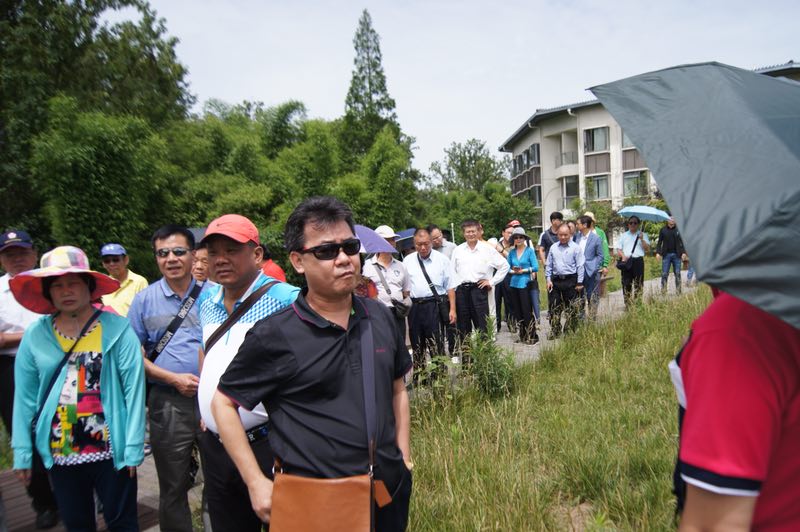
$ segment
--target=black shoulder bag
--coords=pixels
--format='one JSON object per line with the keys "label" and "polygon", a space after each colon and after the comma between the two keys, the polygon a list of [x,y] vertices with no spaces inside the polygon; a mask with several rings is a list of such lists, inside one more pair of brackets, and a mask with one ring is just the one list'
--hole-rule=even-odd
{"label": "black shoulder bag", "polygon": [[[35,452],[36,432],[36,426],[40,417],[48,397],[59,376],[62,369],[69,359],[74,350],[80,341],[87,332],[89,328],[96,320],[103,311],[101,309],[97,309],[83,326],[76,340],[65,354],[56,368],[46,388],[42,403],[38,408],[31,422],[32,444],[32,448]],[[34,451],[33,456],[38,456]]]}
{"label": "black shoulder bag", "polygon": [[630,271],[632,267],[632,255],[635,250],[639,240],[638,233],[635,240],[628,258],[626,261],[622,261],[618,260],[615,265],[619,270],[624,271]]}
{"label": "black shoulder bag", "polygon": [[449,298],[447,294],[443,295],[438,294],[427,272],[423,262],[418,252],[417,256],[421,270],[433,295],[436,299],[439,317],[441,322],[446,325],[449,324],[449,313],[450,311]]}
{"label": "black shoulder bag", "polygon": [[386,281],[381,269],[382,267],[376,263],[374,265],[383,286],[390,298],[393,304],[392,311],[394,315],[398,318],[404,319],[410,313],[411,305],[406,305],[403,301],[395,299],[391,295],[391,291]]}

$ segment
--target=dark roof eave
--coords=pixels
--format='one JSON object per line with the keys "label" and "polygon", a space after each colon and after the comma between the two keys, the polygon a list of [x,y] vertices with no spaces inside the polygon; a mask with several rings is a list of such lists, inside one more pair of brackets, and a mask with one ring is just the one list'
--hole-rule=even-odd
{"label": "dark roof eave", "polygon": [[501,152],[510,152],[508,145],[517,141],[522,135],[526,131],[534,127],[534,123],[544,118],[566,112],[570,110],[602,104],[596,99],[557,107],[545,109],[537,109],[535,113],[514,132],[498,149]]}

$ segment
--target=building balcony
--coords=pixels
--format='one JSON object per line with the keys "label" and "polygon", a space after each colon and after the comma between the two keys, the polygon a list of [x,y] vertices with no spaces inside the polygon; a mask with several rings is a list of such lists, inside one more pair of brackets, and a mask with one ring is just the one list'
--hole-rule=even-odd
{"label": "building balcony", "polygon": [[558,168],[565,165],[578,164],[578,151],[571,151],[569,152],[563,152],[555,156],[555,167]]}

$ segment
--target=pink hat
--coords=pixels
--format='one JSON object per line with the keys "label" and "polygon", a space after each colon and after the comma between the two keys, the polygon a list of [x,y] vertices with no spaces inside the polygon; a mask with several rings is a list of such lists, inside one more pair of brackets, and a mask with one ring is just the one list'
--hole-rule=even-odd
{"label": "pink hat", "polygon": [[85,273],[91,275],[95,281],[95,287],[91,294],[91,299],[95,300],[106,294],[116,291],[120,285],[118,281],[108,276],[90,269],[87,256],[81,249],[71,246],[60,246],[44,254],[40,261],[40,268],[18,274],[11,279],[9,283],[11,291],[18,302],[27,309],[40,314],[48,314],[58,311],[49,300],[43,295],[41,278],[61,276],[71,273]]}
{"label": "pink hat", "polygon": [[226,214],[212,221],[209,225],[201,242],[206,242],[211,235],[222,235],[232,239],[237,242],[244,243],[251,241],[256,244],[260,244],[259,233],[255,225],[247,218],[241,215],[235,214]]}

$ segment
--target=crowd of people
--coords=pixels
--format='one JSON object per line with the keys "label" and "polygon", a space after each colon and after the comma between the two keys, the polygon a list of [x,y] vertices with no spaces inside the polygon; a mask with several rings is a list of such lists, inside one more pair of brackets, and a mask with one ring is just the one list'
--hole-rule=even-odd
{"label": "crowd of people", "polygon": [[[414,230],[412,247],[401,254],[382,251],[365,257],[348,207],[333,197],[316,197],[300,203],[287,220],[284,242],[292,268],[306,281],[302,289],[287,283],[285,273],[271,258],[252,220],[230,213],[211,221],[198,243],[192,230],[175,224],[156,229],[150,243],[161,277],[151,284],[131,270],[125,245],[114,241],[101,246],[98,257],[107,274],[92,270],[84,250],[60,245],[39,258],[32,239],[25,231],[8,231],[0,237],[0,355],[0,413],[11,434],[15,473],[28,489],[37,515],[36,528],[51,528],[60,518],[69,530],[94,530],[97,499],[109,530],[137,530],[136,468],[145,458],[146,425],[159,483],[159,520],[162,531],[192,531],[189,497],[198,449],[204,477],[204,526],[215,531],[259,530],[272,518],[285,521],[285,497],[291,478],[348,478],[371,474],[375,497],[373,518],[378,530],[404,530],[412,484],[408,374],[416,385],[438,375],[427,366],[438,357],[461,355],[464,365],[471,362],[459,347],[473,331],[487,331],[493,315],[498,331],[504,321],[524,345],[541,341],[539,274],[545,276],[551,337],[573,332],[582,319],[593,321],[612,256],[606,236],[589,211],[570,224],[559,211],[550,215],[550,226],[534,244],[519,220],[510,220],[499,237],[486,240],[481,222],[470,218],[460,223],[464,242],[456,246],[435,224]],[[648,239],[633,216],[614,248],[619,262],[631,264],[621,271],[626,305],[640,297]],[[664,261],[663,287],[671,264],[680,288],[680,259],[686,259],[678,231],[672,222],[663,229],[656,249]],[[395,249],[400,235],[384,224],[374,231]]]}

